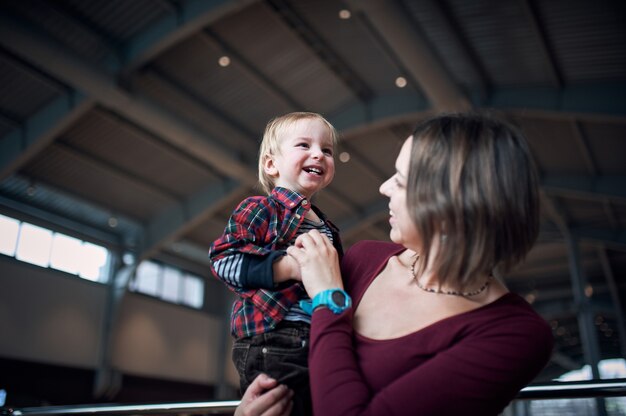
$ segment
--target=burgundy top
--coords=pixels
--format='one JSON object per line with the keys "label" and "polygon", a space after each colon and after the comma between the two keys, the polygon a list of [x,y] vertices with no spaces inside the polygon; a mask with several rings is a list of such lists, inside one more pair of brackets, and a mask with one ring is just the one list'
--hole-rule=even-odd
{"label": "burgundy top", "polygon": [[342,260],[342,274],[346,289],[353,299],[353,309],[337,316],[324,307],[313,314],[309,362],[314,414],[322,416],[343,415],[496,415],[514,398],[518,391],[530,382],[548,362],[554,344],[551,330],[545,321],[518,295],[510,293],[485,306],[444,319],[408,335],[388,340],[374,340],[355,333],[351,324],[353,313],[367,288],[385,266],[389,258],[402,252],[406,248],[390,243],[367,241],[354,245]]}

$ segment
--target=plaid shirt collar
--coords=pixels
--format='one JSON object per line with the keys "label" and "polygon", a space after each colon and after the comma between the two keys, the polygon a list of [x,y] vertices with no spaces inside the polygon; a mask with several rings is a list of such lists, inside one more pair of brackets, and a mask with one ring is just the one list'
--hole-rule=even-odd
{"label": "plaid shirt collar", "polygon": [[295,191],[282,187],[275,187],[269,196],[289,209],[293,209],[297,206],[301,204],[304,206],[310,204],[306,197]]}

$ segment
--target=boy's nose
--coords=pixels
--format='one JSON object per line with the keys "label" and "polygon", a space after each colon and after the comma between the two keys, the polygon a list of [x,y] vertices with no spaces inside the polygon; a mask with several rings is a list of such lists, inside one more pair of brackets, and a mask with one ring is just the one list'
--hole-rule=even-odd
{"label": "boy's nose", "polygon": [[312,148],[311,152],[313,158],[318,159],[322,157],[323,153],[321,149],[316,148]]}

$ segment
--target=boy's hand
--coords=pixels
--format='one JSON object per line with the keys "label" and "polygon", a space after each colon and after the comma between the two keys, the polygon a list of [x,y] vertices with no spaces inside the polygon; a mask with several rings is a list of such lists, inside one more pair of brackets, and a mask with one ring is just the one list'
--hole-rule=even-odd
{"label": "boy's hand", "polygon": [[288,255],[284,255],[278,260],[273,263],[274,283],[280,283],[289,280],[294,280],[301,281],[301,274],[300,267],[297,261],[292,257]]}

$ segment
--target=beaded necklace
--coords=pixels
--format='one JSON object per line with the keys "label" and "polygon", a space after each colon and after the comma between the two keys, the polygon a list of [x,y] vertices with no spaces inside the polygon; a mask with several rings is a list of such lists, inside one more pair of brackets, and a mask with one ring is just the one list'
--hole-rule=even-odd
{"label": "beaded necklace", "polygon": [[473,291],[469,292],[462,292],[450,290],[442,290],[438,288],[437,289],[424,286],[421,284],[415,273],[415,266],[419,257],[417,255],[415,261],[411,265],[410,269],[412,277],[418,287],[424,291],[432,293],[450,295],[455,296],[468,297],[475,296],[485,291],[490,284],[491,280],[489,276],[484,284],[479,288]]}

